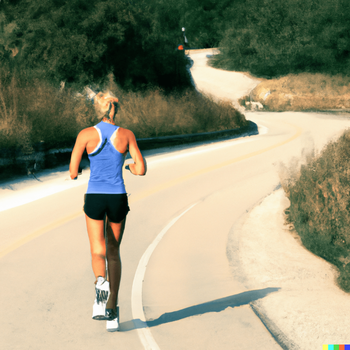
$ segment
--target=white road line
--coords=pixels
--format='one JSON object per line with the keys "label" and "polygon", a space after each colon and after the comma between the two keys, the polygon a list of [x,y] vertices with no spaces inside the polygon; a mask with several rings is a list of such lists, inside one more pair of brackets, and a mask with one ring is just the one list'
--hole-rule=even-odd
{"label": "white road line", "polygon": [[146,322],[145,315],[143,310],[142,297],[142,290],[143,282],[148,262],[157,245],[168,231],[179,219],[196,205],[199,203],[197,202],[191,206],[183,212],[168,223],[164,228],[157,236],[144,253],[142,257],[139,262],[138,266],[136,270],[132,287],[131,297],[131,301],[133,320],[134,325],[137,331],[142,344],[146,350],[160,350],[149,329]]}

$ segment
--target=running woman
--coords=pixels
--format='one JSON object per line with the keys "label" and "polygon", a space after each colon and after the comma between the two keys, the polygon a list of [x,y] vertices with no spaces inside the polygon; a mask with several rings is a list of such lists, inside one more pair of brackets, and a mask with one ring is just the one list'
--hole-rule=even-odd
{"label": "running woman", "polygon": [[[124,167],[135,175],[146,175],[146,165],[138,146],[134,134],[129,130],[115,125],[118,108],[118,99],[108,93],[100,93],[94,99],[95,109],[102,121],[96,125],[82,130],[78,135],[72,152],[70,164],[70,175],[71,179],[77,178],[79,165],[85,148],[90,161],[90,176],[87,191],[84,198],[84,210],[91,251],[93,273],[96,277],[95,290],[96,295],[93,307],[92,319],[107,320],[107,331],[118,331],[119,321],[118,294],[121,276],[120,246],[125,226],[126,217],[129,210],[127,196],[123,178],[122,169],[126,155],[128,151],[134,162]],[[106,239],[103,233],[106,224]],[[106,259],[107,261],[107,273],[106,277]]]}

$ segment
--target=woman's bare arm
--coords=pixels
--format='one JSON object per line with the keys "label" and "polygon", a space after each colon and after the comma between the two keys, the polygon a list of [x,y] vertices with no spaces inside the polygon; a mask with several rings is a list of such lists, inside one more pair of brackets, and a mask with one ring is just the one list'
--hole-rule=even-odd
{"label": "woman's bare arm", "polygon": [[86,147],[88,140],[85,129],[83,130],[78,134],[71,156],[70,164],[69,168],[71,180],[77,178],[78,174],[79,167],[82,157],[84,151]]}
{"label": "woman's bare arm", "polygon": [[137,144],[135,136],[130,130],[127,130],[128,142],[129,151],[130,155],[134,161],[134,163],[129,164],[127,167],[130,171],[132,174],[137,175],[141,175],[141,176],[146,174],[146,162],[141,153]]}

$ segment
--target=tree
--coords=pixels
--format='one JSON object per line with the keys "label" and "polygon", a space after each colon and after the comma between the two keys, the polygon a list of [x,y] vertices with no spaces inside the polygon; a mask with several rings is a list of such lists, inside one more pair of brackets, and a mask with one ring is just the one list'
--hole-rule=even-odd
{"label": "tree", "polygon": [[287,0],[282,3],[277,0],[248,0],[246,3],[234,2],[228,12],[232,14],[233,21],[227,28],[220,45],[221,55],[216,56],[213,64],[217,66],[235,70],[247,70],[256,75],[270,77],[301,72],[343,73],[348,74],[350,66],[350,14],[349,10],[350,4],[345,0],[337,0],[330,2],[326,0]]}
{"label": "tree", "polygon": [[[171,88],[176,82],[177,68],[180,63],[181,70],[185,72],[186,60],[179,61],[175,50],[177,43],[174,39],[175,28],[162,27],[162,8],[153,14],[147,1],[140,1],[136,4],[126,0],[97,0],[92,4],[82,0],[23,0],[13,8],[17,25],[16,38],[19,54],[16,58],[17,64],[26,69],[39,71],[54,81],[78,82],[84,84],[104,78],[109,72],[113,72],[117,81],[123,86],[129,88],[143,88],[150,84],[162,87],[166,89]],[[181,83],[188,86],[190,79]]]}

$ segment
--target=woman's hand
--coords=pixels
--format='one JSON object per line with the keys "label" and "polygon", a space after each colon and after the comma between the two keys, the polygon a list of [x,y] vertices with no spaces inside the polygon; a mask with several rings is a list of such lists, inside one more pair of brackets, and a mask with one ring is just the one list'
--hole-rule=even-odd
{"label": "woman's hand", "polygon": [[133,175],[143,175],[145,174],[137,171],[137,167],[135,163],[131,163],[127,165],[126,164],[125,169],[130,171]]}
{"label": "woman's hand", "polygon": [[142,157],[143,161],[141,167],[139,164],[133,163],[127,164],[125,167],[125,169],[130,171],[133,175],[140,175],[142,176],[146,174],[147,170],[147,166],[146,161],[144,157]]}

